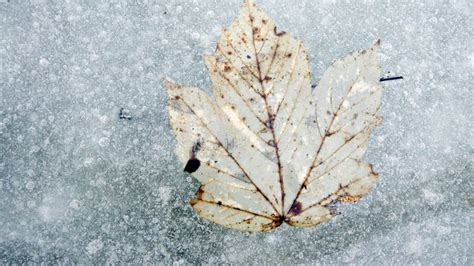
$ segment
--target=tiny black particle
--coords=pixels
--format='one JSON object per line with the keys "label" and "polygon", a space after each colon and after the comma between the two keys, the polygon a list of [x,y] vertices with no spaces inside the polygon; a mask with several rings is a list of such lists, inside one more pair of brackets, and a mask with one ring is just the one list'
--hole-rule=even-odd
{"label": "tiny black particle", "polygon": [[119,119],[126,120],[131,120],[132,118],[128,113],[128,111],[123,108],[121,108],[119,114]]}

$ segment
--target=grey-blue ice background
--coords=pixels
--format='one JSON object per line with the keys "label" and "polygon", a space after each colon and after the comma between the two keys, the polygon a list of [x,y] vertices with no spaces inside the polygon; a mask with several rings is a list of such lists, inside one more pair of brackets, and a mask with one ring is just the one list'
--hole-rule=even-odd
{"label": "grey-blue ice background", "polygon": [[[384,122],[374,133],[366,157],[380,174],[380,181],[375,189],[359,203],[341,208],[341,216],[309,230],[284,226],[266,234],[251,234],[228,230],[198,218],[187,203],[198,188],[198,182],[183,172],[173,153],[174,144],[165,110],[167,97],[160,79],[167,75],[181,84],[194,85],[209,91],[210,83],[201,55],[213,52],[221,27],[228,26],[237,13],[241,1],[158,1],[0,0],[0,262],[70,262],[89,263],[120,262],[237,263],[351,263],[389,264],[393,263],[452,264],[474,265],[473,180],[473,137],[474,3],[468,0],[408,1],[257,1],[274,18],[279,28],[303,40],[309,51],[314,84],[333,60],[357,49],[369,46],[377,37],[382,39],[381,56],[384,72],[404,76],[405,80],[387,82],[382,109]],[[128,110],[133,120],[118,120],[120,107]]]}

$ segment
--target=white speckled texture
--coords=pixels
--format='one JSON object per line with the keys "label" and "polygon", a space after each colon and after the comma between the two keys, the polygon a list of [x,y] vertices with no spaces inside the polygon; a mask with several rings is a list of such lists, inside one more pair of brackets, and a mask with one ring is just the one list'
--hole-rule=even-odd
{"label": "white speckled texture", "polygon": [[[213,52],[221,27],[228,26],[238,12],[241,1],[90,1],[2,0],[0,4],[0,263],[17,262],[68,262],[89,263],[120,262],[235,263],[307,263],[408,264],[473,264],[473,187],[472,85],[474,74],[474,4],[468,0],[406,1],[297,1],[256,1],[275,21],[279,28],[303,40],[308,50],[315,84],[332,61],[356,49],[368,47],[375,38],[382,39],[381,54],[383,73],[405,76],[403,80],[387,81],[381,112],[385,120],[374,132],[366,157],[380,175],[379,183],[361,202],[340,209],[341,215],[324,224],[307,230],[285,226],[264,234],[241,233],[220,227],[197,217],[187,202],[197,191],[198,182],[184,172],[173,152],[174,144],[166,112],[167,95],[160,78],[167,75],[181,84],[196,85],[210,92],[210,81],[201,55]],[[132,119],[118,119],[121,107],[126,114]]]}

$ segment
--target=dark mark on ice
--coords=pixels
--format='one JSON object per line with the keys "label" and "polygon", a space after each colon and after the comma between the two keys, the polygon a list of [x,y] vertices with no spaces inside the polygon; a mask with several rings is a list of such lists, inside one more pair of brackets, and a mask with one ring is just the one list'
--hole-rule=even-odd
{"label": "dark mark on ice", "polygon": [[394,80],[403,79],[403,77],[401,76],[394,76],[396,77],[392,77],[380,78],[379,80],[380,82]]}
{"label": "dark mark on ice", "polygon": [[390,74],[391,76],[391,72],[389,70],[386,77],[383,77],[379,79],[380,82],[394,80],[403,79],[403,77],[401,76],[392,76],[391,78]]}
{"label": "dark mark on ice", "polygon": [[119,119],[126,120],[131,120],[132,118],[130,114],[129,115],[129,111],[123,108],[121,108],[119,114]]}
{"label": "dark mark on ice", "polygon": [[[392,77],[383,77],[379,79],[379,82],[389,81],[394,80],[403,79],[403,76],[396,76]],[[317,87],[317,84],[312,84],[314,85],[311,85],[312,90],[313,89]]]}

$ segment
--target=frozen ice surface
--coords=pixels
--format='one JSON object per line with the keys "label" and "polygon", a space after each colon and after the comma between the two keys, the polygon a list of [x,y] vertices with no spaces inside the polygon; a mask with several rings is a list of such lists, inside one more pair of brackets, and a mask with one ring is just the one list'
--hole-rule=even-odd
{"label": "frozen ice surface", "polygon": [[304,40],[310,54],[315,83],[331,62],[355,49],[369,46],[375,38],[382,38],[381,56],[384,72],[404,76],[403,80],[385,82],[386,91],[382,108],[384,122],[375,132],[366,156],[381,176],[378,186],[361,202],[341,208],[341,216],[309,230],[283,226],[269,233],[251,234],[226,229],[198,218],[187,203],[197,190],[198,182],[183,172],[173,153],[174,144],[165,110],[167,96],[159,78],[167,75],[179,83],[199,86],[209,91],[210,85],[201,54],[213,52],[221,26],[227,26],[237,13],[241,1],[146,1],[90,1],[2,0],[0,7],[0,262],[67,262],[89,263],[120,262],[233,263],[303,263],[412,264],[474,264],[473,183],[473,134],[474,4],[468,0],[406,1],[256,1],[276,20],[278,27]]}

